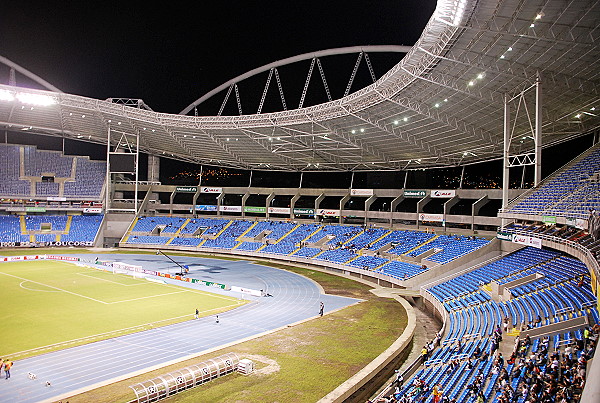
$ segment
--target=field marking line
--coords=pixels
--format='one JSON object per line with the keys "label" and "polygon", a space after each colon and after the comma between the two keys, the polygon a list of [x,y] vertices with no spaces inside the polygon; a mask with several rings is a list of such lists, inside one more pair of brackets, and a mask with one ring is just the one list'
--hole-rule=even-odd
{"label": "field marking line", "polygon": [[165,283],[164,285],[171,288],[184,288],[188,291],[195,293],[212,296],[217,298],[224,299],[229,301],[234,300],[239,300],[236,297],[223,295],[208,291],[202,290],[195,288],[190,288],[178,285],[177,284]]}
{"label": "field marking line", "polygon": [[22,285],[25,284],[23,283],[30,282],[30,280],[26,280],[24,281],[23,281],[18,285],[22,288],[29,291],[46,292],[59,292],[61,291],[53,290],[37,290],[32,288],[28,288]]}
{"label": "field marking line", "polygon": [[76,274],[88,277],[93,279],[100,280],[112,283],[126,287],[137,286],[143,285],[147,285],[148,284],[144,282],[140,282],[137,284],[128,284],[130,285],[119,283],[119,282],[94,276],[87,273],[79,272],[74,273]]}
{"label": "field marking line", "polygon": [[17,276],[2,272],[0,272],[0,274],[18,279],[31,282],[34,283],[50,288],[80,297],[92,300],[103,304],[108,305],[108,303],[94,298],[79,294],[66,290],[39,282],[31,280]]}
{"label": "field marking line", "polygon": [[141,297],[124,300],[112,302],[106,303],[110,305],[112,304],[116,304],[125,302],[129,302],[139,300],[157,297],[182,293],[186,292],[186,289],[181,291],[172,292],[170,293],[156,294],[148,296]]}

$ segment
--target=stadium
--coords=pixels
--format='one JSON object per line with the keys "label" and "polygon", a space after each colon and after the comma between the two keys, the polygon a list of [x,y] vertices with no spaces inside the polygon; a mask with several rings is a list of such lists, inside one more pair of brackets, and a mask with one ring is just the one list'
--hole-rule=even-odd
{"label": "stadium", "polygon": [[[600,363],[594,359],[600,326],[598,297],[600,244],[599,49],[600,4],[596,1],[439,0],[414,45],[363,45],[326,49],[271,61],[212,87],[177,113],[156,112],[141,99],[121,98],[96,99],[66,92],[4,56],[0,56],[0,126],[0,289],[5,304],[0,354],[5,364],[0,400],[24,402],[148,401],[433,402],[599,402]],[[291,96],[284,75],[295,67],[299,101]],[[390,65],[378,77],[373,66],[381,54]],[[328,63],[329,57],[346,59],[345,69]],[[254,87],[254,104],[242,95]]]}

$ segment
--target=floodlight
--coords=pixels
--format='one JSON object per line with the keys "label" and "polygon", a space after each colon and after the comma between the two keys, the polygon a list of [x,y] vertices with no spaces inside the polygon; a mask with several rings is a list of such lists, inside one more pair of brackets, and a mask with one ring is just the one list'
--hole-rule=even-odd
{"label": "floodlight", "polygon": [[21,93],[17,93],[16,98],[21,102],[25,104],[41,106],[46,106],[51,105],[56,103],[53,97],[45,95],[22,92],[19,92]]}

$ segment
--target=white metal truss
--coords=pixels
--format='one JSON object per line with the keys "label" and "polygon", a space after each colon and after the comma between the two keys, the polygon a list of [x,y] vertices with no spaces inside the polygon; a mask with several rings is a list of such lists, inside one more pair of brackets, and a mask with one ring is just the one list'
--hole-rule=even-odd
{"label": "white metal truss", "polygon": [[[456,166],[504,157],[504,101],[525,89],[534,81],[538,72],[543,80],[544,98],[537,112],[544,146],[558,144],[600,127],[600,30],[600,0],[566,2],[558,0],[440,0],[433,15],[416,44],[411,47],[390,46],[388,50],[405,53],[401,60],[380,77],[375,76],[369,57],[369,46],[313,52],[271,63],[232,79],[196,100],[180,114],[169,114],[152,111],[138,100],[97,100],[63,93],[47,85],[45,91],[0,85],[0,127],[9,130],[24,130],[105,144],[109,125],[125,133],[139,133],[139,151],[186,161],[249,169],[266,168],[293,171],[320,170],[372,170]],[[325,89],[327,102],[305,107],[310,78],[306,80],[298,108],[290,110],[278,68],[296,61],[311,61],[309,76],[317,69],[320,77],[318,90]],[[320,58],[355,52],[358,56],[344,96],[336,99],[326,78],[332,74],[324,69]],[[530,140],[532,123],[527,119],[515,119],[510,126],[514,139],[511,144],[509,166],[525,165],[541,144]],[[266,83],[256,98],[261,100],[258,110],[250,114],[238,86],[239,81],[259,73],[265,73]],[[196,107],[217,92],[226,96],[216,116],[198,116]],[[352,85],[358,66],[364,61],[374,83],[353,92]],[[265,101],[275,78],[282,108],[279,112],[265,112]],[[22,103],[17,96],[21,92],[50,97],[54,102],[44,107]],[[238,115],[224,117],[225,106],[234,93]],[[13,67],[17,74],[26,74],[25,69]]]}

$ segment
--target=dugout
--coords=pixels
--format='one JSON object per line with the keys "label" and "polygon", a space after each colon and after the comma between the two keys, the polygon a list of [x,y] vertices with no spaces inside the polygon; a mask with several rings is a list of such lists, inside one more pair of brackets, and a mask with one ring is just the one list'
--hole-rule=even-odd
{"label": "dugout", "polygon": [[152,379],[136,384],[130,386],[136,396],[135,401],[139,403],[152,402],[158,401],[173,395],[179,392],[205,383],[209,381],[230,373],[236,371],[239,363],[239,359],[236,353],[229,353],[218,357],[162,375]]}

